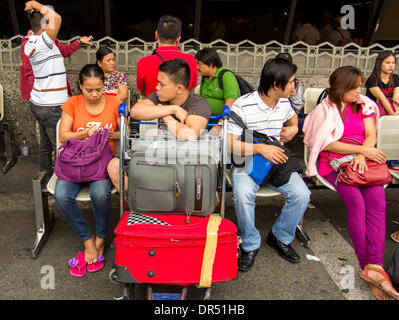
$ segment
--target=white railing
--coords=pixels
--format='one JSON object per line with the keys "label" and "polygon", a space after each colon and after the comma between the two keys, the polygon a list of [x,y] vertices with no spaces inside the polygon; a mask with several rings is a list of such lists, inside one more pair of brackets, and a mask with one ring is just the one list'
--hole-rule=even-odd
{"label": "white railing", "polygon": [[[281,52],[288,52],[293,56],[294,62],[298,67],[298,75],[327,75],[337,68],[344,65],[353,65],[361,69],[366,75],[372,71],[376,55],[383,50],[391,50],[399,58],[399,45],[392,48],[386,48],[379,44],[375,44],[368,47],[361,47],[355,44],[348,44],[343,47],[335,47],[328,43],[311,46],[302,42],[286,45],[273,41],[263,44],[256,44],[246,39],[236,44],[231,44],[221,40],[217,40],[210,43],[202,43],[194,39],[190,39],[179,44],[181,51],[192,54],[205,47],[212,47],[217,50],[225,67],[241,74],[252,73],[259,73],[266,61]],[[106,37],[94,42],[93,48],[84,46],[69,58],[65,59],[66,68],[70,71],[79,71],[84,64],[95,62],[95,54],[100,45],[107,45],[113,49],[116,56],[117,70],[127,72],[135,72],[137,62],[141,57],[151,54],[156,47],[156,42],[146,42],[139,38],[133,38],[127,41],[118,41],[110,37]],[[0,40],[0,70],[18,70],[20,63],[20,44],[22,36],[18,35],[6,40]],[[60,43],[67,44],[79,38],[75,37]],[[399,71],[398,63],[396,71]]]}

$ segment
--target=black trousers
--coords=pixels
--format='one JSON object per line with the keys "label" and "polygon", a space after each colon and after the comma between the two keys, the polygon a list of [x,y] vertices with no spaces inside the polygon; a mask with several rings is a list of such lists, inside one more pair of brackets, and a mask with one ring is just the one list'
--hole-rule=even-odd
{"label": "black trousers", "polygon": [[44,171],[50,173],[50,177],[53,172],[54,164],[52,157],[52,153],[56,154],[56,129],[57,123],[61,116],[62,111],[61,106],[53,106],[47,107],[35,105],[31,101],[30,108],[32,112],[37,120],[39,125],[40,136],[39,155],[39,167],[40,171]]}

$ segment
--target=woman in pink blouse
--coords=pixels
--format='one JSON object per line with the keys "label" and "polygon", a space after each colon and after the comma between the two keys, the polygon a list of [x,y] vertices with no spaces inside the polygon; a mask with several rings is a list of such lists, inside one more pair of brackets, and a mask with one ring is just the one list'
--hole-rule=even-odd
{"label": "woman in pink blouse", "polygon": [[[337,182],[337,173],[330,165],[329,161],[334,158],[340,158],[352,154],[356,154],[351,163],[353,169],[362,173],[367,171],[366,158],[384,164],[387,156],[381,151],[375,148],[376,142],[376,122],[374,118],[379,116],[372,110],[379,111],[372,102],[374,108],[365,107],[370,105],[370,99],[360,94],[362,84],[364,79],[360,70],[352,66],[340,67],[333,72],[329,79],[330,86],[329,95],[322,102],[306,119],[304,129],[306,141],[318,140],[314,138],[329,125],[315,120],[320,118],[321,114],[335,113],[336,127],[331,129],[331,135],[327,137],[328,141],[318,141],[325,146],[319,154],[317,172],[332,184],[345,203],[347,214],[348,229],[360,266],[363,270],[360,275],[365,280],[370,283],[370,288],[377,299],[399,298],[399,294],[394,290],[388,276],[383,269],[384,265],[385,235],[385,214],[386,204],[384,186],[358,187]],[[358,141],[361,145],[345,140],[352,139]]]}
{"label": "woman in pink blouse", "polygon": [[120,101],[124,101],[128,95],[128,88],[127,84],[126,75],[121,72],[115,71],[115,56],[111,49],[102,45],[96,53],[97,63],[103,70],[105,75],[104,84],[104,93],[108,95],[113,95],[117,97]]}

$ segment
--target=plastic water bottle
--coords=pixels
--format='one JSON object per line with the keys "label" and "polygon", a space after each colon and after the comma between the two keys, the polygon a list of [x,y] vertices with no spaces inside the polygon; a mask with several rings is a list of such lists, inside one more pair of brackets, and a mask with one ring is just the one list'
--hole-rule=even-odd
{"label": "plastic water bottle", "polygon": [[261,155],[259,154],[255,154],[257,155],[254,155],[251,161],[246,168],[246,170],[247,174],[251,176],[258,185],[259,185],[263,182],[270,170],[273,166],[274,164],[269,160],[265,158]]}
{"label": "plastic water bottle", "polygon": [[22,137],[21,151],[21,154],[25,157],[27,157],[29,153],[29,147],[26,140],[26,136]]}

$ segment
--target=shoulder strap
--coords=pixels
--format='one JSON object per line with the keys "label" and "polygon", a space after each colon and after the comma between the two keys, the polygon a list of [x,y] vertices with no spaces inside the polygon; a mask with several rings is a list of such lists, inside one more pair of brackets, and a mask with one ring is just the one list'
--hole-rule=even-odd
{"label": "shoulder strap", "polygon": [[341,138],[337,141],[344,142],[350,142],[354,143],[358,145],[362,145],[363,144],[359,141],[355,139],[351,138]]}
{"label": "shoulder strap", "polygon": [[244,133],[254,142],[252,143],[262,143],[269,144],[275,142],[280,143],[276,138],[272,137],[270,137],[267,135],[254,130],[249,130],[248,128],[241,118],[234,111],[230,111],[230,118],[234,120],[236,124],[243,128],[243,129],[248,130]]}
{"label": "shoulder strap", "polygon": [[[362,143],[361,142],[356,140],[357,139],[349,138],[343,137],[345,138],[341,138],[337,141],[342,142],[351,142],[356,144],[357,145],[362,145]],[[326,152],[327,157],[328,161],[331,161],[332,160],[331,156],[331,152]]]}
{"label": "shoulder strap", "polygon": [[329,92],[329,88],[327,88],[323,90],[320,94],[317,100],[316,105],[319,105],[323,99],[324,99],[328,96]]}
{"label": "shoulder strap", "polygon": [[156,52],[154,54],[158,56],[164,63],[165,61],[162,57],[161,55]]}
{"label": "shoulder strap", "polygon": [[218,84],[221,90],[223,90],[223,83],[222,79],[224,74],[227,72],[231,72],[230,70],[224,69],[222,70],[221,70],[218,76]]}
{"label": "shoulder strap", "polygon": [[230,118],[235,121],[236,124],[245,129],[248,129],[244,122],[234,111],[230,111]]}

